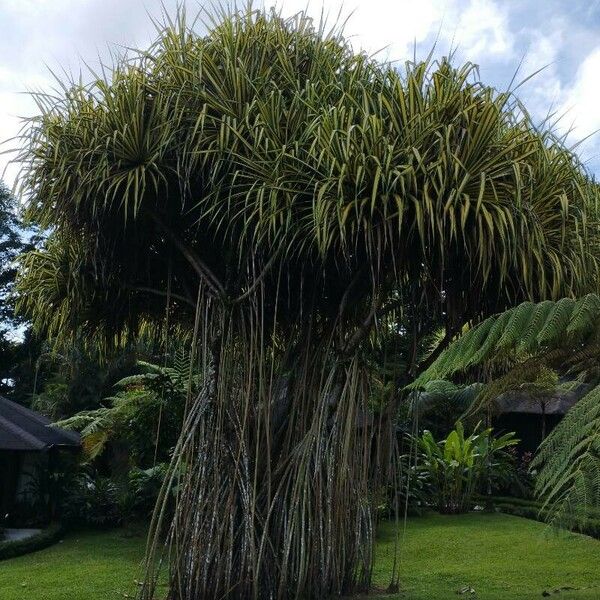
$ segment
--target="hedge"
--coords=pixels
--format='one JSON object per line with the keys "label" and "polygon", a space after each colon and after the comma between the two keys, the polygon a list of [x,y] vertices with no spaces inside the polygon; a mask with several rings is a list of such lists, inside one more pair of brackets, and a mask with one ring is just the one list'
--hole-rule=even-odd
{"label": "hedge", "polygon": [[[507,497],[493,497],[492,500],[493,505],[502,512],[516,516],[544,522],[548,521],[548,512],[542,509],[542,503],[538,501]],[[574,531],[600,539],[600,518],[587,518],[585,522],[573,528]]]}
{"label": "hedge", "polygon": [[502,504],[506,504],[516,506],[523,506],[530,507],[541,508],[543,504],[541,501],[533,499],[528,499],[515,497],[505,496],[507,497],[499,496],[492,496],[492,502],[496,505]]}
{"label": "hedge", "polygon": [[62,525],[58,523],[54,523],[45,529],[34,535],[26,539],[11,541],[8,540],[0,541],[0,560],[5,560],[40,550],[48,547],[58,542],[64,533],[64,529]]}

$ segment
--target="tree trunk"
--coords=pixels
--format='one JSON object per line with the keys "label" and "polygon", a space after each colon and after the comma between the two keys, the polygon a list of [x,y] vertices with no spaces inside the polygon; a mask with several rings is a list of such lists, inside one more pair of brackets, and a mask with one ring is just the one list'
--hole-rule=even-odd
{"label": "tree trunk", "polygon": [[[296,345],[292,374],[275,346],[255,347],[223,322],[223,342],[205,361],[204,387],[190,409],[172,468],[180,481],[174,519],[168,536],[171,553],[170,600],[321,598],[367,590],[370,584],[375,523],[372,498],[376,495],[379,475],[373,467],[373,447],[386,438],[381,429],[391,424],[378,422],[369,413],[369,377],[356,356],[340,362],[330,347],[311,340]],[[155,579],[152,569],[140,596],[146,600],[153,599]],[[159,519],[152,529],[160,531]]]}

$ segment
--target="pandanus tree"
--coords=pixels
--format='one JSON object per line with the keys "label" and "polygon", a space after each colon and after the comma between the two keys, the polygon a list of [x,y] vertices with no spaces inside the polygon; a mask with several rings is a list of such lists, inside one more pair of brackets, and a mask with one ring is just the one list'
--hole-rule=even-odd
{"label": "pandanus tree", "polygon": [[[221,16],[204,36],[197,35],[180,19],[164,28],[149,50],[122,59],[88,85],[65,84],[61,97],[39,96],[40,115],[28,124],[21,158],[30,217],[51,231],[45,248],[24,257],[21,274],[22,304],[38,327],[66,340],[73,330],[108,343],[134,335],[141,325],[164,319],[190,330],[203,379],[198,394],[191,395],[165,490],[157,506],[147,556],[148,573],[140,597],[155,598],[156,568],[163,554],[160,533],[168,530],[169,598],[317,598],[368,588],[373,564],[374,498],[394,459],[393,409],[371,411],[375,384],[369,359],[391,332],[410,336],[414,347],[406,370],[416,374],[419,341],[440,325],[448,332],[440,348],[466,323],[521,301],[581,293],[597,265],[588,243],[594,236],[596,192],[578,161],[552,134],[537,131],[511,98],[478,83],[473,65],[455,69],[449,62],[408,64],[402,71],[354,51],[339,31],[317,27],[302,14],[286,21],[275,14],[250,10]],[[178,480],[175,517],[165,524],[167,488]]]}

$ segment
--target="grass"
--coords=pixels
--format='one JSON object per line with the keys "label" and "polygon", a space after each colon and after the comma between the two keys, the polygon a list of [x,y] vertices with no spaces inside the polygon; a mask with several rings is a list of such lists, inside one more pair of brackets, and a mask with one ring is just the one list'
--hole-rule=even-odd
{"label": "grass", "polygon": [[135,596],[136,588],[135,579],[140,576],[139,566],[143,556],[145,544],[145,534],[139,530],[116,530],[73,533],[60,543],[47,549],[21,557],[0,562],[0,600],[116,600]]}
{"label": "grass", "polygon": [[[480,513],[456,516],[433,515],[410,520],[405,534],[401,555],[401,585],[403,594],[391,597],[406,600],[456,600],[461,598],[473,600],[530,600],[543,598],[543,593],[548,591],[555,600],[598,600],[600,596],[600,542],[585,536],[568,533],[554,533],[541,523],[508,515]],[[379,533],[374,578],[377,585],[386,586],[392,566],[395,525],[388,523],[382,526]],[[476,593],[457,594],[458,590],[471,587]]]}
{"label": "grass", "polygon": [[[597,600],[600,596],[600,542],[587,537],[573,534],[552,535],[541,523],[501,514],[471,514],[453,517],[433,515],[409,521],[402,547],[402,593],[388,598],[407,600],[440,600],[465,598],[471,600],[530,600],[542,598],[543,592],[553,592],[550,597],[559,600]],[[6,600],[108,600],[134,596],[145,539],[140,531],[115,530],[108,532],[87,532],[70,535],[60,544],[39,552],[0,563],[0,599]],[[374,579],[377,585],[386,586],[391,569],[395,527],[392,523],[385,523],[380,530]],[[456,594],[465,586],[474,589],[476,594]]]}

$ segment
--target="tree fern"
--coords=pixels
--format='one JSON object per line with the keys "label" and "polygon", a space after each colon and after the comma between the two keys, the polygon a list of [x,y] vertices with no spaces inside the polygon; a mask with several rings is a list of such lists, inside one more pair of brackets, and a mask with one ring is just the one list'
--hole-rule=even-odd
{"label": "tree fern", "polygon": [[580,351],[583,345],[599,333],[600,327],[600,298],[595,294],[589,294],[576,301],[568,298],[557,301],[545,301],[537,304],[526,302],[501,314],[492,316],[473,328],[453,342],[414,383],[410,388],[419,388],[429,381],[448,378],[459,372],[464,372],[471,367],[492,364],[505,357],[510,357],[513,362],[554,350],[566,350]]}
{"label": "tree fern", "polygon": [[570,321],[566,331],[569,336],[581,337],[590,332],[597,330],[597,319],[600,312],[600,297],[596,294],[588,294],[578,301],[572,313]]}
{"label": "tree fern", "polygon": [[105,406],[95,410],[83,411],[67,419],[60,421],[55,425],[81,432],[83,447],[87,460],[93,460],[103,452],[110,441],[120,437],[127,437],[127,432],[131,430],[131,423],[148,422],[149,418],[155,429],[144,432],[152,439],[159,440],[161,423],[164,419],[160,415],[164,407],[168,409],[166,420],[182,412],[189,385],[194,390],[198,380],[197,376],[189,376],[191,367],[189,355],[179,351],[174,358],[174,367],[164,367],[139,360],[137,366],[145,372],[121,378],[114,386],[116,393],[104,399]]}
{"label": "tree fern", "polygon": [[527,353],[537,342],[537,337],[544,327],[554,304],[552,301],[547,301],[532,305],[531,314],[527,327],[518,340],[515,349],[521,353]]}
{"label": "tree fern", "polygon": [[466,368],[470,363],[463,359],[472,359],[473,355],[477,352],[486,339],[490,330],[494,323],[494,319],[490,318],[485,321],[478,327],[469,330],[460,338],[458,342],[450,345],[437,359],[410,387],[418,388],[422,384],[437,379],[442,380],[448,378],[457,371]]}
{"label": "tree fern", "polygon": [[489,329],[484,340],[479,349],[474,349],[469,361],[469,365],[477,365],[486,362],[492,353],[497,354],[497,345],[512,317],[514,313],[507,311],[496,318]]}
{"label": "tree fern", "polygon": [[570,322],[571,317],[576,304],[574,300],[570,298],[563,298],[554,304],[543,326],[536,337],[536,343],[539,347],[557,342],[559,336],[564,335]]}
{"label": "tree fern", "polygon": [[540,469],[536,482],[536,492],[544,501],[544,506],[555,523],[572,527],[582,526],[588,517],[597,513],[600,506],[600,386],[597,386],[585,395],[565,416],[540,447],[531,467]]}
{"label": "tree fern", "polygon": [[[470,409],[479,410],[506,391],[516,388],[547,391],[558,386],[555,369],[561,369],[578,378],[568,385],[577,385],[586,380],[597,380],[600,348],[597,342],[600,325],[600,298],[595,294],[589,294],[578,300],[567,298],[555,302],[547,301],[536,304],[528,302],[486,320],[450,345],[410,388],[425,390],[440,388],[439,379],[463,372],[474,366],[492,365],[509,356],[510,364],[503,374],[482,387]],[[576,404],[542,444],[532,466],[539,470],[535,491],[544,501],[544,511],[554,523],[579,528],[590,514],[597,514],[600,507],[600,386],[595,386]],[[446,390],[451,389],[446,382]]]}
{"label": "tree fern", "polygon": [[510,318],[495,346],[496,352],[503,353],[512,348],[517,344],[530,322],[532,317],[534,304],[531,302],[524,302],[511,311],[506,311],[510,314]]}

